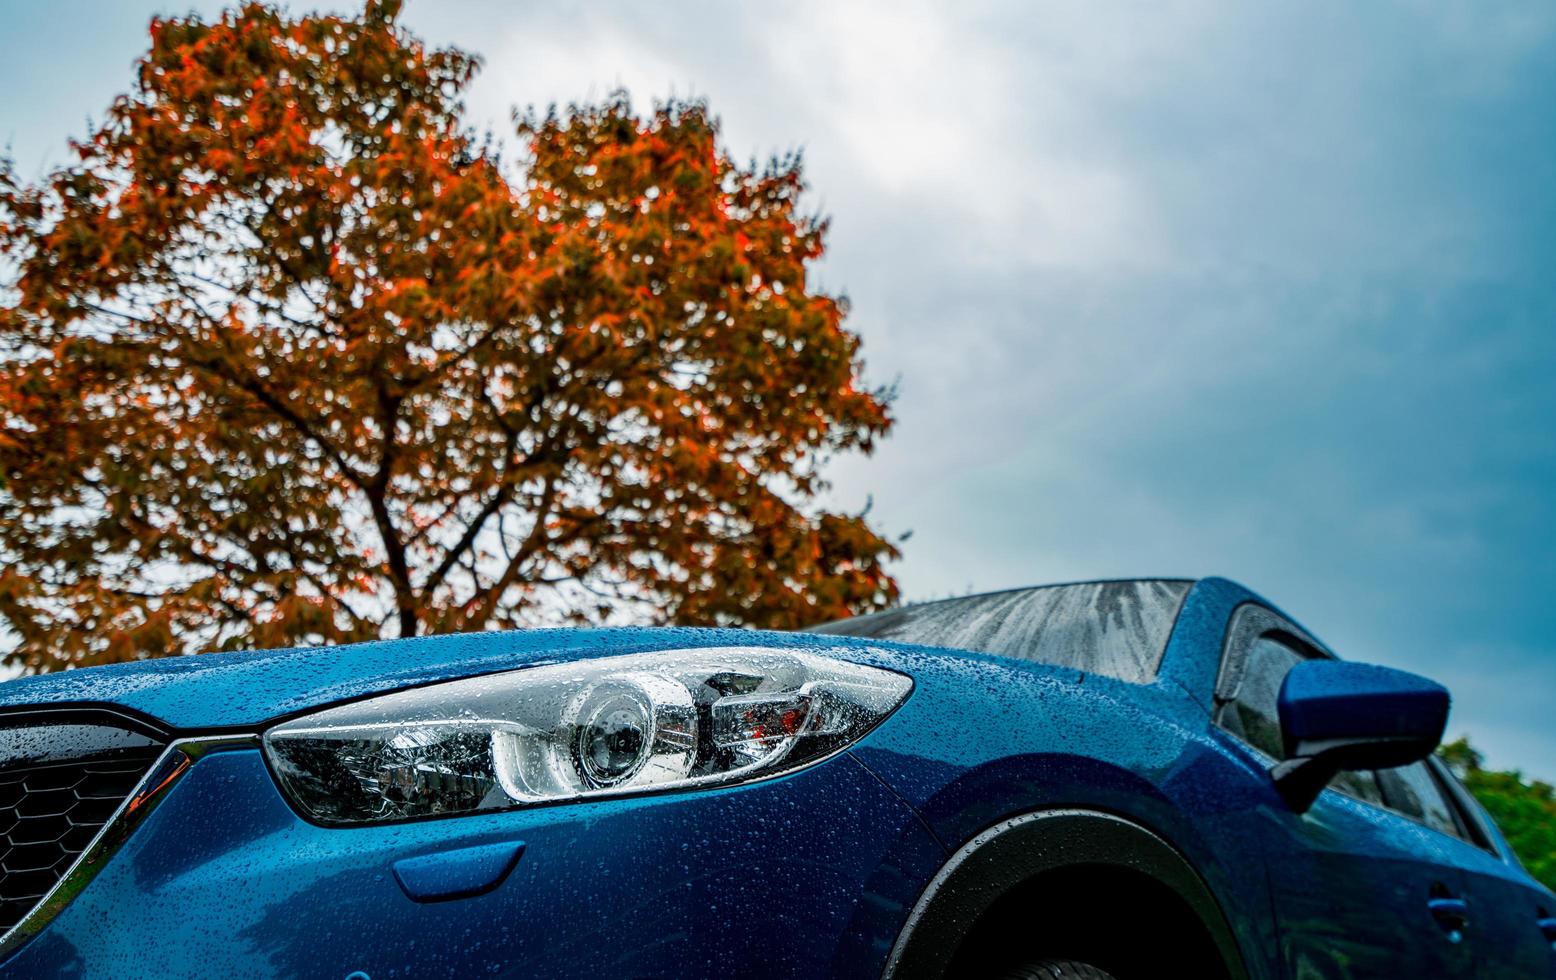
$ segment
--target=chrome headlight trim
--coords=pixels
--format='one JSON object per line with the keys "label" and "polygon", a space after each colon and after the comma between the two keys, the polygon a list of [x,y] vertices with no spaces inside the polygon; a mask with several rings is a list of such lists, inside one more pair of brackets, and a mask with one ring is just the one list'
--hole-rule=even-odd
{"label": "chrome headlight trim", "polygon": [[739,784],[781,775],[817,764],[855,743],[903,704],[914,684],[906,675],[801,649],[729,646],[621,654],[532,666],[381,694],[304,715],[268,729],[261,738],[267,762],[286,798],[302,817],[323,826],[355,826]]}

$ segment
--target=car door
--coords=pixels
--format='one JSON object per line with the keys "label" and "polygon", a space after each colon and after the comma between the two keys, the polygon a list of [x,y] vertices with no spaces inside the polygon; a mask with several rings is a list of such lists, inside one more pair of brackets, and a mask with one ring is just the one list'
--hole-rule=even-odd
{"label": "car door", "polygon": [[1428,767],[1447,806],[1452,808],[1464,839],[1475,849],[1465,855],[1464,868],[1472,921],[1480,962],[1480,976],[1486,980],[1556,976],[1556,897],[1533,881],[1495,829],[1489,817],[1440,761],[1433,759]]}
{"label": "car door", "polygon": [[[1416,820],[1384,808],[1380,784],[1372,773],[1346,773],[1337,778],[1306,813],[1296,814],[1278,803],[1263,810],[1250,830],[1259,834],[1274,903],[1286,975],[1294,979],[1388,977],[1468,978],[1475,975],[1473,935],[1464,927],[1468,912],[1463,873],[1455,862],[1451,847],[1463,844]],[[1270,766],[1280,759],[1282,747],[1276,702],[1284,675],[1303,658],[1327,655],[1299,629],[1265,608],[1249,604],[1236,612],[1228,632],[1217,693],[1216,721],[1229,738]]]}

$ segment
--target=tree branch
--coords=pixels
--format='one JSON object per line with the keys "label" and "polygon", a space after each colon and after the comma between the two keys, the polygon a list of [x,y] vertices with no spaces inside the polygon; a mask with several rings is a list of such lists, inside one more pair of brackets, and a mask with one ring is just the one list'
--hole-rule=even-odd
{"label": "tree branch", "polygon": [[467,612],[458,619],[462,628],[471,623],[486,623],[502,596],[518,579],[521,571],[542,543],[546,543],[545,525],[554,506],[557,489],[557,476],[554,474],[547,476],[536,510],[533,524],[525,540],[515,552],[498,578],[483,592],[478,592],[467,605]]}
{"label": "tree branch", "polygon": [[[468,524],[465,531],[428,575],[421,588],[422,594],[428,597],[441,585],[462,554],[473,546],[486,522],[510,500],[517,484],[509,479],[510,472],[517,464],[515,457],[519,433],[516,428],[502,425],[506,434],[502,468],[498,475],[498,488]],[[500,414],[482,385],[482,395],[501,426]]]}

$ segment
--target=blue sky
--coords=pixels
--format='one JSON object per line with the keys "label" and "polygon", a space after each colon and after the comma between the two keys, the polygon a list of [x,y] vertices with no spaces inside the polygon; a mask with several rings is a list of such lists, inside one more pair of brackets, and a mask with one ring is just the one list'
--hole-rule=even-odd
{"label": "blue sky", "polygon": [[[641,101],[670,94],[708,97],[738,157],[803,147],[815,205],[833,216],[831,252],[817,278],[849,296],[874,380],[900,380],[899,428],[873,458],[842,460],[833,470],[838,501],[857,506],[869,496],[888,531],[914,531],[897,574],[910,598],[1096,576],[1227,574],[1272,597],[1347,657],[1412,668],[1448,683],[1457,696],[1451,731],[1469,731],[1494,763],[1556,778],[1556,100],[1556,7],[1543,3],[1076,4],[996,3],[540,4],[409,0],[405,20],[427,39],[480,51],[487,64],[468,101],[475,122],[502,129],[510,106],[596,98],[623,84]],[[59,0],[0,7],[0,89],[10,94],[0,128],[24,174],[42,173],[129,82],[148,16],[189,4]]]}

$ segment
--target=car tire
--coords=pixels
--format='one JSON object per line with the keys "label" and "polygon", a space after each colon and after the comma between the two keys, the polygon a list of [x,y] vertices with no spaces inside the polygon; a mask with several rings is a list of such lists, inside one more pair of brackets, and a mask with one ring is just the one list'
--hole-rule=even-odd
{"label": "car tire", "polygon": [[1113,975],[1099,968],[1086,963],[1065,959],[1045,959],[1047,958],[1020,965],[1001,975],[1000,980],[1115,980]]}

